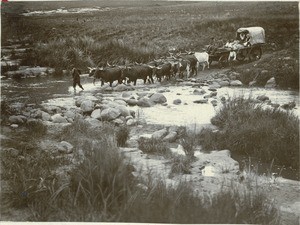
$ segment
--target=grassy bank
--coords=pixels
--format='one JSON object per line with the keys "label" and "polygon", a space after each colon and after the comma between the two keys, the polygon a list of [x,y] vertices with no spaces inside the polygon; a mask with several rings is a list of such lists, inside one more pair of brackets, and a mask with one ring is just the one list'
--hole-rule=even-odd
{"label": "grassy bank", "polygon": [[[56,137],[58,141],[66,140],[74,145],[74,156],[70,158],[56,153],[52,151],[50,152],[39,149],[39,142],[44,139],[42,135],[30,140],[33,146],[29,152],[20,145],[14,147],[22,151],[17,155],[9,151],[1,157],[1,162],[4,169],[2,178],[8,182],[8,188],[2,194],[2,202],[5,202],[7,207],[16,208],[30,208],[29,221],[66,221],[137,222],[184,223],[252,223],[275,224],[279,223],[278,213],[273,203],[269,202],[263,193],[257,189],[253,190],[244,189],[234,185],[229,189],[224,187],[219,193],[213,196],[206,195],[203,191],[200,195],[195,195],[191,186],[187,181],[183,181],[179,186],[173,187],[167,186],[164,181],[157,182],[149,175],[148,179],[132,175],[133,167],[125,163],[124,159],[117,146],[114,127],[105,124],[97,129],[93,128],[83,121],[77,120],[70,126],[65,128],[61,134]],[[32,129],[45,130],[41,125],[32,127]]]}
{"label": "grassy bank", "polygon": [[290,112],[283,111],[279,109],[269,108],[265,108],[262,104],[258,104],[252,98],[246,99],[242,97],[236,97],[225,104],[215,117],[211,118],[211,123],[219,127],[220,131],[218,132],[213,132],[212,130],[208,129],[203,130],[200,135],[200,142],[205,149],[229,149],[234,152],[247,156],[252,156],[261,159],[262,161],[271,163],[273,159],[277,164],[292,168],[299,170],[299,118]]}
{"label": "grassy bank", "polygon": [[[292,43],[298,43],[298,30],[299,24],[297,3],[271,3],[249,2],[240,4],[227,2],[157,2],[139,1],[134,3],[125,1],[122,5],[117,5],[116,2],[88,2],[71,2],[63,6],[67,8],[99,6],[111,7],[109,11],[88,13],[80,15],[74,14],[63,14],[25,17],[16,15],[13,10],[8,14],[4,7],[2,26],[3,33],[2,38],[2,43],[6,43],[7,39],[14,37],[22,40],[30,35],[28,42],[34,44],[34,54],[29,54],[26,63],[37,64],[41,66],[51,66],[57,68],[68,68],[72,63],[84,70],[88,66],[110,63],[118,63],[122,64],[135,61],[146,62],[159,57],[168,55],[168,50],[174,48],[178,51],[191,50],[200,52],[213,36],[224,41],[235,38],[235,32],[239,27],[254,26],[261,26],[265,29],[267,43],[263,50],[267,52],[288,49],[299,48]],[[42,6],[37,6],[32,3],[24,3],[15,12],[20,12],[25,9],[34,10],[59,8],[48,3]],[[9,6],[17,8],[18,4]]]}

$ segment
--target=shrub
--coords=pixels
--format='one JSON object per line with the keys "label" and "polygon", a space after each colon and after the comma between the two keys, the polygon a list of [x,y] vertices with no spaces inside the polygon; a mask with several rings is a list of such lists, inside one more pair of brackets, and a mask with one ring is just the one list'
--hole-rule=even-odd
{"label": "shrub", "polygon": [[228,189],[222,188],[220,192],[210,196],[204,194],[200,196],[194,194],[195,192],[188,182],[181,182],[177,187],[169,187],[161,181],[148,187],[147,191],[141,191],[135,194],[130,200],[121,215],[120,221],[125,222],[161,223],[172,223],[185,224],[194,223],[198,224],[219,223],[223,223],[227,224],[232,223],[244,223],[275,224],[279,224],[279,220],[277,210],[272,203],[270,203],[264,195],[256,189],[252,191],[246,189],[242,191],[233,185]]}
{"label": "shrub", "polygon": [[273,158],[277,164],[289,167],[291,166],[299,170],[299,118],[290,112],[283,111],[280,109],[266,108],[261,104],[254,103],[257,102],[251,98],[247,99],[241,97],[237,97],[226,103],[216,116],[211,119],[212,124],[217,126],[221,129],[219,132],[215,133],[208,129],[203,130],[199,136],[202,142],[201,144],[206,148],[215,149],[222,149],[227,148],[234,152],[238,152],[246,155],[255,156],[266,162],[270,162]]}
{"label": "shrub", "polygon": [[170,149],[168,148],[166,143],[156,139],[150,138],[151,139],[141,137],[138,141],[138,148],[144,152],[145,153],[154,154],[165,155],[170,153]]}
{"label": "shrub", "polygon": [[116,135],[117,145],[120,147],[125,147],[126,143],[127,139],[128,141],[130,131],[128,127],[126,126],[119,126],[121,127],[117,128]]}

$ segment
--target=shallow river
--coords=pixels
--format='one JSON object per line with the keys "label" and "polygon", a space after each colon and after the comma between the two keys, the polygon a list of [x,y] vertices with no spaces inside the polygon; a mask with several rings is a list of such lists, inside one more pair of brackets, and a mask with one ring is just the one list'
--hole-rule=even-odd
{"label": "shallow river", "polygon": [[[217,107],[214,107],[210,104],[211,98],[208,104],[196,104],[192,102],[203,98],[202,96],[193,94],[194,88],[190,86],[156,86],[148,85],[146,91],[143,87],[131,92],[135,95],[138,92],[155,93],[164,90],[163,94],[167,99],[168,106],[158,105],[148,108],[131,107],[139,117],[146,119],[147,123],[152,124],[175,125],[182,125],[192,127],[194,130],[206,124],[210,124],[210,120],[215,114],[221,104],[219,103]],[[80,95],[84,95],[91,92],[96,93],[100,86],[100,82],[97,82],[95,86],[92,83],[92,79],[85,75],[81,79],[83,86],[85,90],[80,92],[77,86],[77,92],[73,92],[72,81],[71,77],[65,77],[58,79],[48,77],[34,78],[30,78],[18,80],[4,79],[1,80],[1,99],[5,98],[10,102],[40,103],[45,102],[55,105],[63,106],[67,108],[74,107],[74,97]],[[279,90],[259,88],[233,88],[223,87],[218,89],[217,100],[222,96],[229,97],[240,96],[242,95],[246,97],[251,96],[255,98],[260,95],[267,95],[273,103],[284,104],[292,101],[296,101],[296,109],[293,110],[296,115],[300,116],[299,99],[299,92],[292,90]],[[286,178],[299,179],[297,175],[292,175],[288,172],[282,171],[282,173]],[[112,92],[107,95],[107,99],[121,96],[121,92]],[[179,98],[183,103],[175,106],[172,101]],[[271,165],[261,165],[262,172]],[[279,172],[280,168],[274,166],[273,171]],[[243,162],[244,159],[237,156],[239,163]],[[137,87],[141,87],[143,82],[138,82]],[[209,87],[203,87],[205,91]]]}

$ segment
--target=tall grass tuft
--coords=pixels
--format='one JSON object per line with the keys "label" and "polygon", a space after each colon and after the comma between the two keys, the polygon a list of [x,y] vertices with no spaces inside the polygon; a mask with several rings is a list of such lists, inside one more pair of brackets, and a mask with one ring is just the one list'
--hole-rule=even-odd
{"label": "tall grass tuft", "polygon": [[71,174],[70,190],[72,194],[73,205],[77,208],[81,210],[81,216],[80,220],[87,221],[89,213],[93,213],[101,215],[103,221],[108,221],[113,219],[117,216],[120,209],[126,202],[134,183],[134,178],[127,166],[124,162],[115,142],[110,138],[105,136],[100,140],[90,142],[86,141],[83,146],[83,150],[85,154],[85,159]]}
{"label": "tall grass tuft", "polygon": [[129,128],[126,126],[121,126],[117,128],[116,132],[116,136],[117,146],[120,147],[125,147],[126,145],[126,141],[128,140],[130,132]]}
{"label": "tall grass tuft", "polygon": [[166,156],[170,154],[170,150],[165,142],[162,142],[159,140],[151,138],[150,139],[141,137],[141,138],[138,139],[138,145],[139,149],[143,151],[144,153],[153,154],[165,155]]}
{"label": "tall grass tuft", "polygon": [[232,185],[230,189],[222,188],[220,192],[212,196],[204,194],[200,196],[194,194],[194,190],[187,182],[183,182],[175,187],[170,187],[161,181],[148,187],[147,191],[141,191],[132,196],[119,221],[128,222],[159,223],[194,223],[198,224],[219,223],[246,223],[275,224],[279,224],[277,210],[272,203],[270,203],[264,195],[257,190],[251,191],[245,189],[241,191],[236,187]]}
{"label": "tall grass tuft", "polygon": [[212,124],[217,126],[221,129],[220,132],[214,133],[209,129],[204,129],[199,136],[202,146],[206,149],[229,149],[235,153],[240,153],[246,155],[257,157],[266,162],[270,162],[274,159],[275,163],[289,167],[299,169],[299,118],[291,112],[282,111],[281,109],[269,108],[264,107],[262,104],[257,104],[255,100],[251,98],[236,97],[225,104],[221,110],[211,120]]}

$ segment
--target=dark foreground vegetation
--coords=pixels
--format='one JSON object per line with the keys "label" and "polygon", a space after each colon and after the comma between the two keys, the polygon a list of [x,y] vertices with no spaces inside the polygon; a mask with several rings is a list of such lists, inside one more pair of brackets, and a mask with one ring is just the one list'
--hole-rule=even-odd
{"label": "dark foreground vegetation", "polygon": [[233,153],[237,153],[248,156],[257,157],[263,161],[271,164],[273,159],[278,164],[287,167],[291,167],[299,171],[299,118],[291,112],[284,111],[279,108],[266,108],[266,105],[258,104],[254,99],[250,98],[236,97],[225,104],[215,117],[211,118],[211,123],[220,128],[219,132],[214,132],[209,129],[203,130],[200,135],[200,141],[205,149],[230,149]]}
{"label": "dark foreground vegetation", "polygon": [[[189,2],[129,1],[120,2],[114,1],[108,2],[86,1],[88,2],[49,3],[3,3],[2,18],[2,43],[6,45],[8,39],[16,38],[22,43],[31,43],[33,47],[27,54],[22,63],[26,65],[34,65],[54,67],[59,75],[63,69],[69,69],[73,64],[85,71],[88,66],[104,65],[108,62],[112,64],[124,64],[132,62],[147,62],[168,55],[169,50],[174,48],[176,52],[193,51],[203,51],[204,47],[208,44],[211,37],[225,41],[235,38],[235,32],[239,27],[260,26],[265,29],[266,37],[266,44],[263,48],[265,54],[285,50],[284,54],[274,56],[281,59],[270,62],[266,62],[261,65],[262,69],[270,68],[270,74],[278,74],[278,83],[283,87],[298,87],[298,62],[293,59],[298,59],[299,45],[299,37],[298,33],[299,25],[297,2],[245,2],[241,3],[227,2]],[[27,11],[56,9],[60,7],[72,8],[83,7],[96,7],[111,7],[108,11],[79,14],[60,14],[24,17],[18,14]],[[288,66],[280,64],[284,56],[290,56],[292,60],[288,62]]]}
{"label": "dark foreground vegetation", "polygon": [[[26,128],[23,132],[24,136],[20,136],[17,142],[6,141],[3,145],[14,146],[19,152],[6,151],[1,158],[1,163],[4,170],[2,179],[7,182],[8,186],[2,193],[2,206],[21,209],[29,208],[31,213],[28,219],[32,221],[79,221],[128,222],[186,223],[248,223],[279,224],[279,218],[276,209],[259,189],[249,190],[245,187],[241,189],[234,185],[229,189],[224,187],[217,195],[210,196],[204,193],[198,195],[194,194],[193,189],[187,181],[183,181],[178,186],[170,187],[163,181],[153,181],[150,173],[148,178],[137,177],[132,175],[133,167],[126,163],[117,145],[118,133],[115,128],[107,124],[95,129],[82,120],[76,120],[73,124],[65,128],[62,132],[55,135],[57,141],[66,140],[75,145],[74,158],[63,157],[54,152],[41,150],[39,145],[48,129],[41,124]],[[27,145],[21,145],[30,134],[34,137],[27,141]]]}

